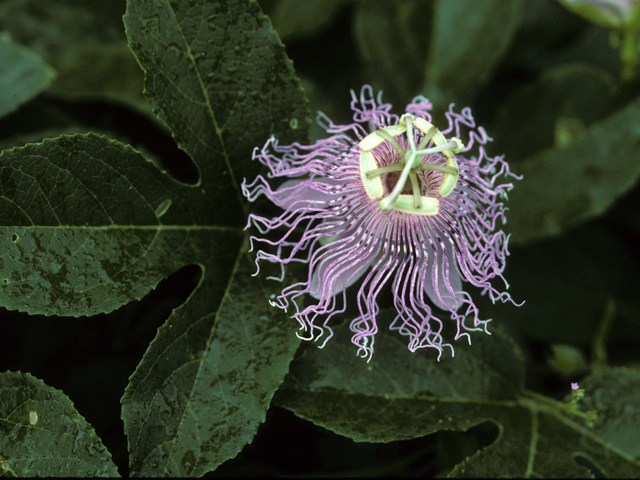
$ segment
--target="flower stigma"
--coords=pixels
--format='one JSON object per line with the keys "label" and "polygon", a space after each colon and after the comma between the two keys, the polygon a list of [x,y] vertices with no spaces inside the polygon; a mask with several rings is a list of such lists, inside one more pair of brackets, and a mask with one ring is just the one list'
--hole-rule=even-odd
{"label": "flower stigma", "polygon": [[[421,183],[427,182],[426,178],[418,176],[419,172],[427,170],[442,172],[439,176],[440,186],[437,190],[440,197],[445,197],[451,193],[456,186],[459,175],[458,164],[453,154],[464,150],[464,144],[457,138],[453,137],[448,141],[434,125],[422,118],[405,113],[396,125],[381,128],[368,135],[358,144],[362,151],[360,155],[360,168],[361,178],[369,199],[380,199],[379,204],[381,210],[386,211],[395,210],[409,214],[433,216],[438,214],[440,201],[436,197],[424,195]],[[380,167],[376,159],[376,155],[372,151],[386,140],[398,155],[401,161]],[[392,190],[385,196],[381,177],[392,172],[401,172]],[[440,153],[447,159],[445,165],[429,163],[429,159]],[[414,125],[423,135],[417,147],[414,134]],[[394,138],[405,133],[407,140],[404,147]],[[411,194],[404,194],[407,179],[411,180]],[[435,146],[426,149],[430,142]],[[427,183],[426,190],[430,190]]]}

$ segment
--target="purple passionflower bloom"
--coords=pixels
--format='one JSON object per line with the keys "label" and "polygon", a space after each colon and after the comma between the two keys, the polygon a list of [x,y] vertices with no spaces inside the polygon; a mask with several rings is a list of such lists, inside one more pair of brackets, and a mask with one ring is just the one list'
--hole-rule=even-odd
{"label": "purple passionflower bloom", "polygon": [[[329,323],[333,316],[346,310],[346,289],[362,278],[357,294],[359,316],[351,321],[352,341],[359,349],[359,354],[370,359],[373,352],[379,308],[376,300],[383,286],[390,282],[397,316],[389,328],[409,337],[409,350],[432,346],[442,353],[443,347],[454,348],[443,339],[441,314],[446,312],[457,325],[456,340],[470,331],[485,330],[489,320],[480,320],[473,299],[462,289],[462,280],[478,287],[493,300],[512,301],[508,294],[497,290],[490,282],[498,277],[508,286],[502,275],[506,258],[508,237],[496,224],[506,222],[502,201],[513,185],[497,183],[501,175],[514,177],[502,157],[488,157],[483,146],[490,139],[482,127],[477,127],[469,107],[456,114],[452,105],[446,115],[449,127],[441,132],[431,122],[432,104],[422,96],[415,97],[401,117],[389,112],[392,106],[375,97],[370,86],[362,87],[359,97],[352,91],[353,124],[337,125],[320,112],[317,120],[330,136],[309,146],[296,143],[282,147],[272,136],[261,149],[256,148],[253,157],[270,169],[267,177],[288,179],[275,190],[263,176],[242,185],[244,195],[252,201],[262,194],[285,211],[279,217],[269,218],[251,214],[247,226],[253,224],[261,234],[282,229],[282,237],[275,241],[253,236],[250,243],[262,242],[274,247],[271,252],[258,250],[256,264],[263,260],[280,264],[282,281],[286,264],[304,262],[309,266],[308,279],[285,288],[271,303],[285,310],[293,305],[305,339],[323,338],[325,344],[332,334]],[[306,294],[316,301],[307,307],[296,301]]]}

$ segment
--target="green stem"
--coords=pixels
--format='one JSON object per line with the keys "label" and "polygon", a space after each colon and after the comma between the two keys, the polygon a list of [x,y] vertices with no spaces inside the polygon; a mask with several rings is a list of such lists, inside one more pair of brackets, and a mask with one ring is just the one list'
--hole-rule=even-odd
{"label": "green stem", "polygon": [[540,402],[554,407],[555,408],[562,410],[569,414],[578,416],[579,417],[587,419],[587,413],[575,409],[573,405],[562,402],[557,401],[545,396],[529,390],[524,390],[524,393],[532,397]]}

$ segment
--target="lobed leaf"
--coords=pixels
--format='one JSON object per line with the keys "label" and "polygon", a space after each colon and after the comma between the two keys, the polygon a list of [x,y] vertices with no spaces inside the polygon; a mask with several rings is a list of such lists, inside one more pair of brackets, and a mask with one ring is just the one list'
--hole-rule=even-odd
{"label": "lobed leaf", "polygon": [[201,476],[237,454],[254,436],[260,423],[264,420],[274,392],[282,381],[300,340],[287,327],[291,322],[284,313],[269,305],[270,288],[261,278],[252,276],[254,265],[246,250],[246,243],[237,255],[232,276],[228,284],[218,270],[204,268],[202,281],[185,305],[175,310],[166,324],[162,326],[130,381],[123,399],[123,417],[128,438],[132,474],[143,476]]}
{"label": "lobed leaf", "polygon": [[[415,438],[443,429],[467,429],[474,425],[469,420],[475,416],[465,414],[466,409],[472,409],[497,402],[515,402],[522,387],[524,375],[522,360],[512,341],[499,332],[489,336],[479,333],[472,336],[472,345],[459,344],[454,357],[436,361],[437,352],[422,351],[412,354],[407,348],[403,338],[380,330],[376,336],[376,351],[369,364],[356,356],[345,327],[334,328],[335,335],[323,349],[312,348],[305,350],[304,355],[292,362],[290,371],[276,397],[277,404],[293,411],[297,415],[356,441],[385,442]],[[384,324],[393,319],[394,312],[386,311],[380,315],[379,322]]]}
{"label": "lobed leaf", "polygon": [[[584,421],[578,421],[563,414],[558,409],[530,400],[521,400],[518,406],[493,406],[482,409],[481,416],[497,422],[500,428],[500,434],[495,442],[455,467],[449,476],[453,478],[472,478],[501,476],[534,478],[584,478],[600,472],[610,478],[636,478],[640,473],[640,462],[611,445],[584,425]],[[587,470],[585,463],[591,467]]]}
{"label": "lobed leaf", "polygon": [[0,214],[0,283],[2,290],[0,305],[34,314],[75,316],[109,312],[132,300],[141,298],[163,279],[200,254],[192,238],[196,230],[209,230],[222,252],[241,237],[238,231],[209,226],[211,216],[200,190],[176,182],[131,147],[93,134],[60,137],[0,152],[0,194],[3,204]]}
{"label": "lobed leaf", "polygon": [[111,459],[111,455],[96,435],[94,430],[76,410],[67,396],[27,373],[5,371],[0,374],[0,476],[35,477],[55,476],[60,477],[119,477],[116,467]]}
{"label": "lobed leaf", "polygon": [[575,461],[580,456],[609,476],[632,477],[640,474],[640,461],[586,427],[583,419],[566,413],[562,405],[540,396],[527,397],[522,388],[524,375],[522,358],[510,339],[497,330],[490,336],[475,334],[471,346],[459,345],[454,358],[446,358],[437,363],[429,352],[410,353],[402,340],[380,331],[376,337],[376,353],[369,364],[356,357],[344,326],[335,329],[336,334],[323,349],[307,349],[292,363],[290,372],[275,398],[277,404],[291,410],[297,415],[356,441],[385,442],[415,438],[443,430],[466,430],[489,420],[499,426],[499,435],[495,442],[458,465],[450,476],[473,478],[503,476],[528,477],[584,477],[591,473]]}
{"label": "lobed leaf", "polygon": [[198,165],[202,181],[207,187],[216,224],[244,224],[243,198],[239,186],[243,177],[253,178],[259,170],[259,163],[250,161],[254,147],[261,147],[270,135],[274,135],[283,143],[305,140],[310,123],[307,102],[284,48],[267,17],[263,15],[257,3],[249,0],[230,0],[225,2],[204,0],[190,2],[162,0],[150,2],[143,0],[129,0],[124,21],[130,46],[145,74],[145,94],[159,118],[166,123],[178,144]]}

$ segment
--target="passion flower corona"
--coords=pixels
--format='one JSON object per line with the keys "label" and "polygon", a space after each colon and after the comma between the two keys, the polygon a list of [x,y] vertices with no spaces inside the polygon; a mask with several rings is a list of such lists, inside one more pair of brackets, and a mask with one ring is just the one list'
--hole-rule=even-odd
{"label": "passion flower corona", "polygon": [[[390,328],[409,338],[409,349],[451,347],[442,337],[445,314],[455,322],[455,340],[474,330],[485,330],[489,320],[481,320],[471,296],[463,290],[462,279],[480,289],[494,301],[512,301],[509,295],[496,289],[490,282],[497,277],[509,288],[502,275],[508,254],[506,234],[497,228],[497,222],[506,223],[503,201],[513,184],[497,184],[498,176],[514,177],[502,157],[487,157],[483,144],[490,140],[482,127],[477,127],[468,107],[456,114],[451,106],[446,114],[449,126],[441,132],[431,121],[431,103],[421,95],[415,98],[401,117],[391,113],[391,105],[374,96],[370,86],[362,87],[359,97],[352,91],[353,124],[336,125],[320,112],[317,120],[330,136],[307,147],[296,143],[282,147],[273,136],[252,156],[270,169],[267,178],[286,178],[275,190],[263,176],[242,185],[244,195],[252,201],[262,194],[284,210],[280,217],[266,218],[251,213],[247,227],[254,225],[262,235],[276,229],[284,233],[279,240],[251,236],[251,249],[256,241],[271,245],[271,251],[257,251],[256,265],[263,259],[281,265],[280,281],[284,280],[284,266],[298,261],[308,264],[308,280],[285,287],[271,303],[285,310],[293,305],[304,339],[322,339],[322,347],[331,336],[330,320],[346,309],[346,289],[362,278],[357,294],[358,317],[351,321],[352,341],[359,349],[358,354],[370,359],[373,352],[379,308],[376,298],[389,281],[397,315]],[[304,308],[300,297],[308,294],[316,301]]]}

